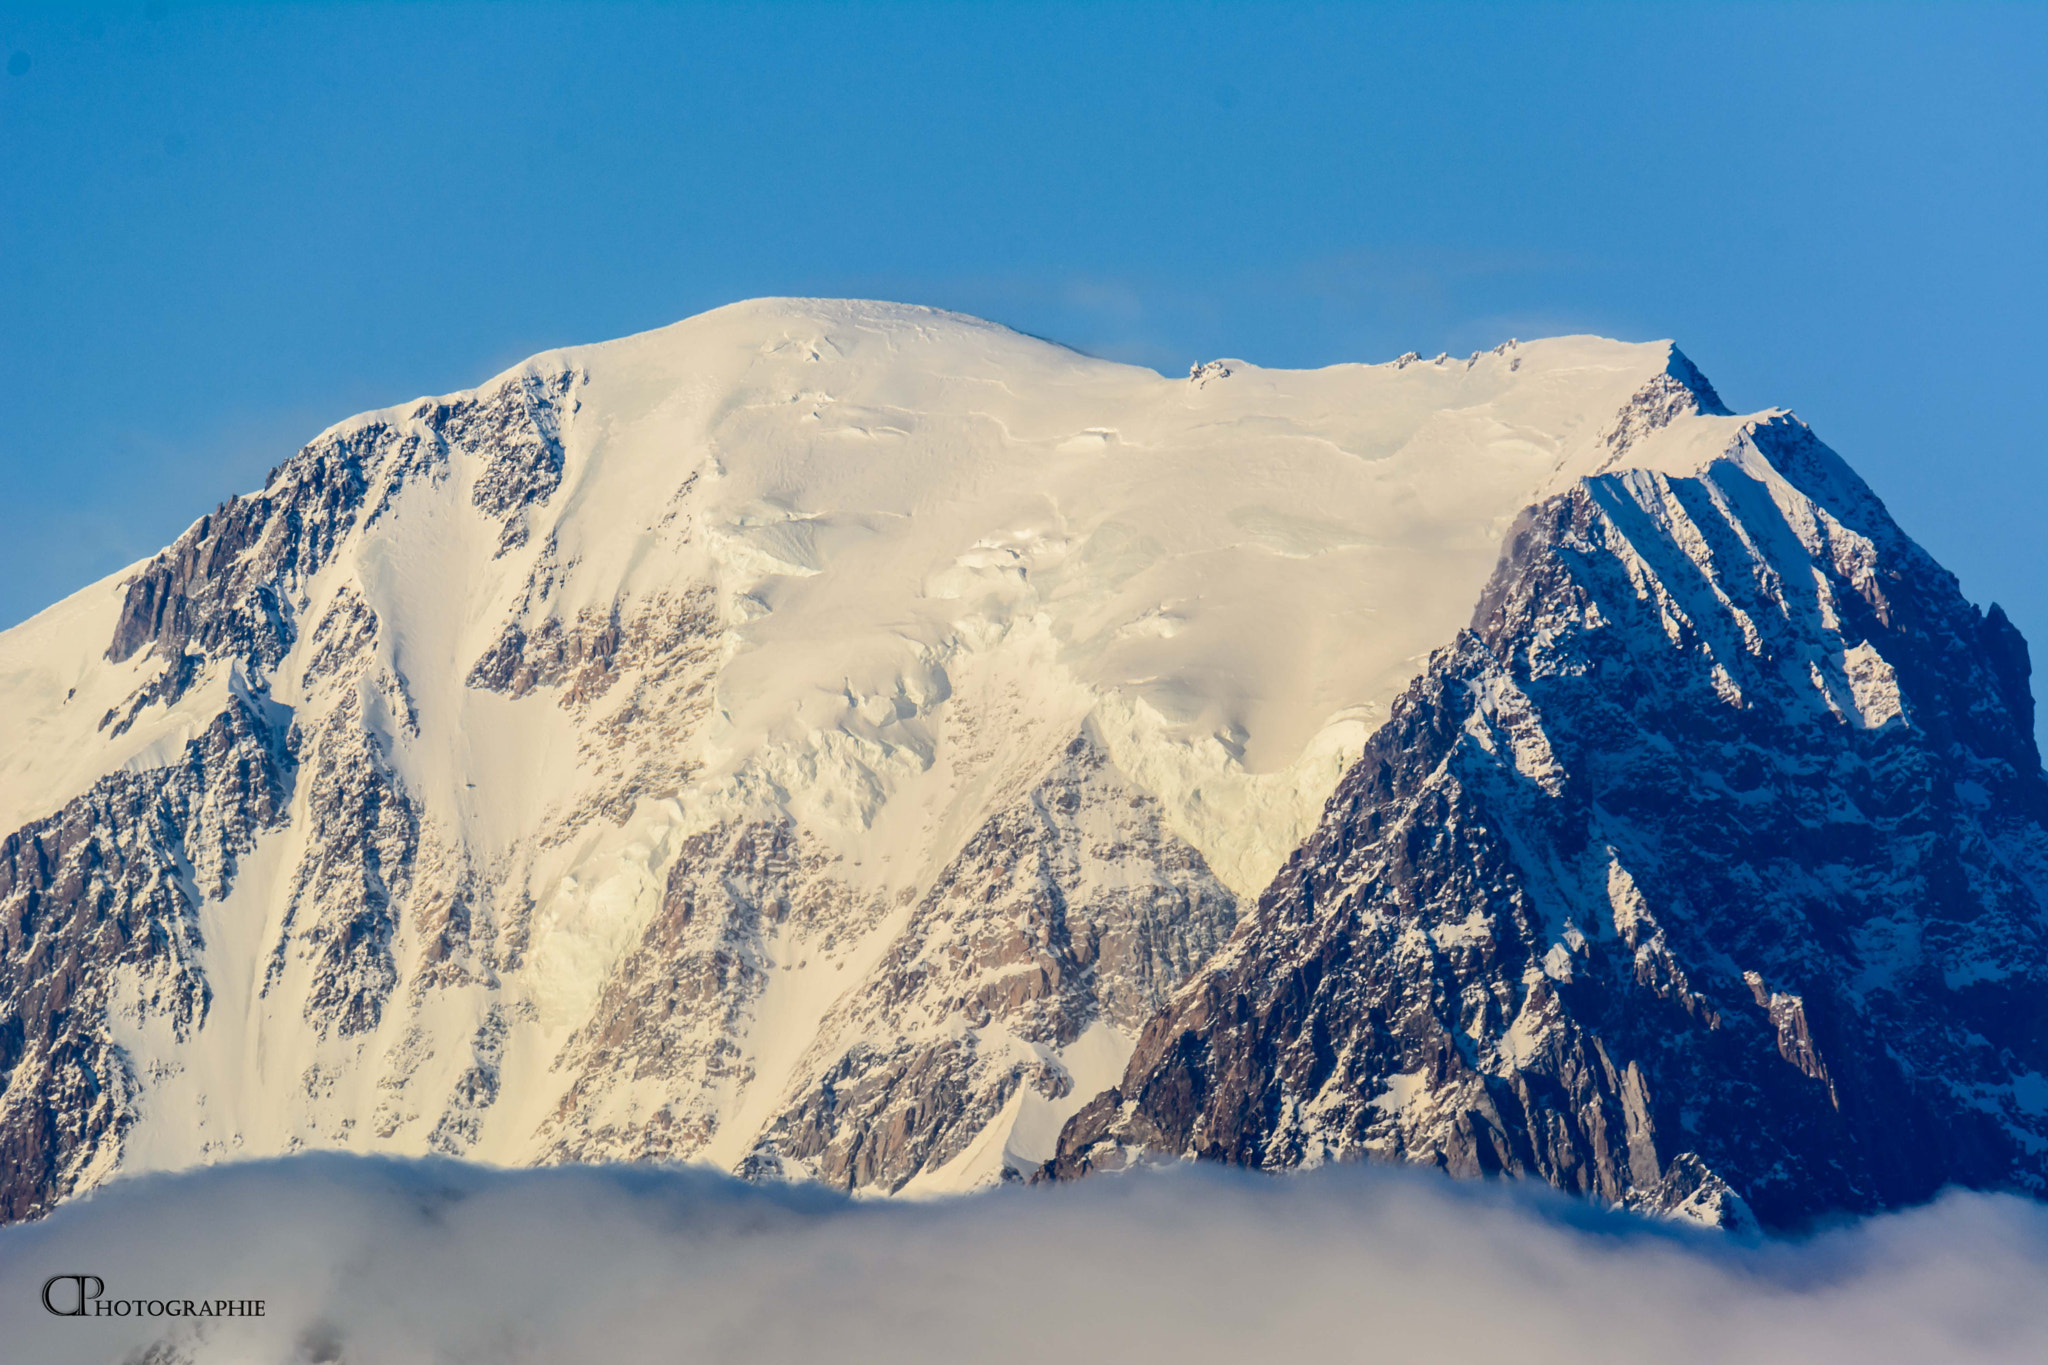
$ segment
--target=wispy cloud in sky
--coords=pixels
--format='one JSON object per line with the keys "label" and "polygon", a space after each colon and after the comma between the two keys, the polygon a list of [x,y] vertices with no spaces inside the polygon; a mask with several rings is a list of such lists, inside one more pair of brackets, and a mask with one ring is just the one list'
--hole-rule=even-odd
{"label": "wispy cloud in sky", "polygon": [[[322,1155],[122,1181],[38,1224],[0,1230],[0,1336],[11,1359],[110,1362],[164,1339],[181,1349],[153,1361],[344,1360],[359,1365],[438,1361],[1176,1361],[2028,1361],[2048,1359],[2048,1211],[2009,1197],[1966,1195],[1791,1241],[1746,1242],[1613,1216],[1534,1188],[1460,1184],[1412,1171],[1346,1168],[1281,1179],[1194,1169],[926,1204],[849,1203],[812,1187],[750,1187],[709,1173],[624,1167],[519,1171]],[[264,1298],[266,1315],[199,1330],[167,1320],[52,1318],[37,1301],[44,1279],[63,1272],[102,1276],[109,1298]]]}

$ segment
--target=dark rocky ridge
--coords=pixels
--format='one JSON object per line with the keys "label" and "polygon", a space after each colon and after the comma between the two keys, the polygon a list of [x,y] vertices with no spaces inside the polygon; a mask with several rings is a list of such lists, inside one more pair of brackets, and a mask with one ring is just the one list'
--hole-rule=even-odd
{"label": "dark rocky ridge", "polygon": [[[452,402],[422,402],[397,426],[381,421],[323,435],[272,472],[260,493],[232,498],[195,524],[130,580],[106,657],[121,662],[148,646],[169,662],[194,654],[236,656],[253,672],[264,672],[285,656],[296,639],[302,592],[352,530],[384,512],[409,477],[444,470],[450,448],[477,451],[486,457],[471,498],[482,514],[505,519],[500,547],[524,541],[524,510],[549,498],[560,483],[563,457],[559,436],[561,417],[578,376],[564,373],[548,377],[520,376],[490,392]],[[374,491],[378,500],[365,517],[363,508]]]}
{"label": "dark rocky ridge", "polygon": [[[1157,801],[1129,785],[1091,732],[1071,740],[1059,764],[1018,801],[986,820],[932,885],[862,994],[840,1007],[872,1038],[829,1060],[818,1080],[771,1123],[741,1169],[754,1177],[799,1174],[848,1190],[877,1188],[894,1194],[921,1173],[937,1171],[964,1152],[1021,1089],[1055,1101],[1072,1094],[1073,1077],[1031,1044],[1064,1048],[1100,1021],[1131,1036],[1226,938],[1238,914],[1237,898],[1216,879],[1199,852],[1168,832]],[[1020,1057],[1011,1040],[1032,1049]]]}
{"label": "dark rocky ridge", "polygon": [[238,699],[170,765],[149,772],[112,774],[59,812],[0,840],[0,1224],[38,1215],[117,1157],[121,1138],[134,1119],[136,1079],[110,1028],[109,1012],[163,1020],[181,1038],[202,1022],[212,995],[196,961],[201,944],[196,914],[200,901],[225,895],[259,834],[284,822],[296,765],[260,706]]}
{"label": "dark rocky ridge", "polygon": [[1229,947],[1150,1022],[1122,1081],[1069,1122],[1050,1172],[1068,1178],[1141,1160],[1190,1156],[1270,1169],[1350,1159],[1419,1161],[1463,1175],[1529,1175],[1603,1200],[1731,1223],[1750,1211],[1771,1226],[1926,1199],[1945,1183],[2043,1193],[2048,1172],[2048,790],[2033,737],[2026,646],[1997,608],[1981,615],[1838,459],[1798,423],[1779,418],[1750,437],[1776,475],[1732,455],[1691,479],[1636,472],[1597,477],[1524,516],[1468,630],[1409,689]]}
{"label": "dark rocky ridge", "polygon": [[[1066,1046],[1098,1020],[1132,1033],[1227,935],[1238,905],[1196,852],[1164,829],[1157,803],[1129,786],[1089,734],[1075,738],[1054,768],[976,831],[911,912],[879,964],[834,1007],[820,1038],[862,1037],[844,1052],[814,1054],[813,1079],[783,1101],[740,1168],[754,1178],[799,1177],[891,1193],[960,1155],[1023,1086],[1051,1100],[1072,1093],[1072,1079],[1034,1045]],[[565,1044],[560,1064],[575,1080],[543,1128],[551,1159],[687,1159],[718,1135],[717,1092],[758,1083],[740,1044],[749,1013],[791,959],[823,962],[890,914],[889,902],[849,885],[837,858],[819,853],[789,822],[708,831],[685,842],[669,871],[662,906],[610,980],[589,1024]],[[623,1072],[646,1103],[632,1124],[603,1109]]]}
{"label": "dark rocky ridge", "polygon": [[[114,1036],[113,1015],[137,1025],[163,1020],[181,1039],[202,1022],[212,995],[199,961],[198,905],[225,897],[258,835],[289,823],[293,793],[302,787],[312,835],[265,978],[272,985],[294,952],[316,964],[304,1016],[322,1032],[350,1036],[374,1027],[397,982],[391,950],[419,842],[419,813],[391,771],[359,699],[351,694],[308,735],[268,695],[270,676],[296,643],[312,582],[354,530],[382,515],[409,479],[442,477],[452,448],[484,457],[472,500],[482,515],[505,518],[506,537],[561,481],[560,420],[577,375],[522,376],[458,402],[420,403],[396,425],[380,420],[324,434],[272,472],[261,492],[223,502],[129,580],[106,656],[117,663],[148,651],[162,666],[100,724],[118,737],[149,707],[174,704],[202,679],[235,670],[229,705],[165,768],[110,774],[59,811],[0,840],[0,1223],[35,1215],[114,1168],[142,1086]],[[369,676],[401,723],[409,707],[402,675],[372,664],[377,615],[345,586],[314,630],[316,649],[304,682]]]}
{"label": "dark rocky ridge", "polygon": [[[1468,633],[1435,658],[1333,799],[1325,821],[1217,959],[1239,903],[1085,729],[1048,772],[1018,768],[932,885],[887,901],[766,806],[722,819],[665,853],[657,906],[566,1038],[531,1160],[700,1158],[754,1076],[747,1032],[774,985],[891,920],[889,943],[861,959],[790,1085],[747,1111],[740,1170],[895,1192],[966,1154],[1001,1116],[1093,1088],[1052,1055],[1098,1022],[1142,1039],[1124,1081],[1073,1121],[1050,1168],[1061,1175],[1188,1153],[1273,1169],[1358,1156],[1536,1176],[1607,1201],[1731,1222],[1904,1202],[1949,1179],[2039,1191],[2048,1087],[2042,1063],[2042,915],[2048,860],[2025,644],[1995,608],[1981,617],[1805,428],[1779,420],[1697,478],[1609,472],[1524,515]],[[0,847],[0,1151],[8,1162],[0,1221],[32,1215],[113,1170],[136,1112],[183,1123],[193,1110],[150,1108],[152,1082],[180,1073],[176,1049],[122,1051],[138,1023],[187,1038],[209,1011],[196,908],[226,895],[257,834],[291,824],[256,965],[268,1023],[313,1026],[291,1082],[312,1104],[293,1143],[379,1140],[463,1156],[486,1130],[509,1044],[533,1008],[498,980],[527,966],[537,909],[514,864],[473,859],[430,776],[409,792],[398,761],[421,725],[397,645],[405,599],[370,598],[345,542],[391,512],[402,489],[458,477],[452,511],[484,520],[500,558],[529,540],[525,590],[453,676],[510,699],[550,693],[595,781],[536,840],[561,847],[689,786],[729,630],[714,588],[679,578],[652,592],[553,597],[572,570],[542,509],[565,482],[562,432],[580,376],[553,371],[324,436],[137,573],[107,654],[154,666],[100,725],[114,736],[226,674],[229,707],[169,769],[115,776]],[[1661,454],[1647,439],[1683,415],[1726,412],[1704,378],[1677,352],[1599,431],[1608,471]],[[690,473],[656,529],[679,542],[693,535]],[[437,1034],[426,1006],[465,990],[478,1008]],[[1026,1158],[1003,1146],[1004,1175],[1037,1163],[1052,1122],[1041,1107]],[[287,658],[300,692],[296,717],[266,698]],[[974,741],[995,756],[1013,737],[993,712]],[[374,1111],[325,1101],[374,1076]]]}

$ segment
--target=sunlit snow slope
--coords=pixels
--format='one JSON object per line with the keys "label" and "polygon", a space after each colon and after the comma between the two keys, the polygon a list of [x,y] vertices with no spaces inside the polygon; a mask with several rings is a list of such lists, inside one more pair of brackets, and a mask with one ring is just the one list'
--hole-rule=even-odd
{"label": "sunlit snow slope", "polygon": [[0,637],[0,893],[15,993],[0,1041],[14,1075],[0,1106],[15,1218],[111,1172],[314,1147],[456,1153],[499,1162],[666,1157],[908,1193],[964,1188],[1045,1162],[1068,1115],[1121,1074],[1140,1030],[1298,846],[1396,695],[1467,621],[1520,511],[1617,465],[1689,472],[1731,447],[1743,428],[1672,346],[1573,338],[1299,373],[1217,361],[1182,379],[1098,360],[964,316],[881,303],[769,300],[739,304],[626,340],[542,354],[471,392],[397,406],[342,422],[168,548]]}

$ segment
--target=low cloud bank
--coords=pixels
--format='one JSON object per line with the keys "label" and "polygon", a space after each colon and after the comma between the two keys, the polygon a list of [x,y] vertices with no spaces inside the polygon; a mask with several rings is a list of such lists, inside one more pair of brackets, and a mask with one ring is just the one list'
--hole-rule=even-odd
{"label": "low cloud bank", "polygon": [[[452,1164],[315,1155],[119,1181],[41,1223],[0,1230],[0,1340],[10,1361],[122,1362],[165,1342],[150,1364],[262,1361],[431,1362],[759,1362],[1263,1361],[2037,1361],[2048,1359],[2048,1209],[2012,1197],[1952,1194],[1923,1209],[1858,1222],[1795,1241],[1742,1241],[1610,1215],[1533,1187],[1461,1184],[1416,1171],[1345,1167],[1281,1179],[1190,1168],[926,1204],[854,1203],[811,1188],[749,1186],[704,1172],[623,1167],[506,1171]],[[50,1275],[98,1275],[107,1300],[264,1300],[263,1318],[53,1318],[38,1299]],[[52,1291],[60,1308],[76,1297],[67,1280]]]}

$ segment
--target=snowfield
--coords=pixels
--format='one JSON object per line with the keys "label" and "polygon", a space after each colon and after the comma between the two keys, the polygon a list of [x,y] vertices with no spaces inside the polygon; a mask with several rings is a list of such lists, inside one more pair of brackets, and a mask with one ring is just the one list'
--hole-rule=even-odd
{"label": "snowfield", "polygon": [[[1148,1022],[1227,942],[1432,654],[1461,636],[1526,509],[1597,483],[1654,500],[1713,465],[1806,508],[1756,444],[1778,413],[1733,417],[1674,346],[1562,337],[1473,354],[1282,372],[1227,358],[1177,378],[1095,359],[965,316],[883,303],[765,299],[622,340],[540,354],[471,391],[398,405],[341,422],[165,550],[0,635],[0,833],[15,832],[0,893],[25,928],[8,944],[27,1061],[0,1108],[19,1175],[0,1214],[19,1218],[109,1175],[322,1148],[503,1162],[680,1159],[866,1193],[944,1194],[1039,1172],[1078,1110],[1119,1081]],[[1812,673],[1815,692],[1866,730],[1908,723],[1913,702],[1867,643]],[[1554,796],[1565,781],[1540,724],[1504,731],[1517,773]],[[1865,580],[1878,552],[1832,523],[1800,533]],[[1424,1112],[1399,1085],[1374,1080],[1375,1112]],[[1478,918],[1433,940],[1446,953],[1490,941]],[[1679,516],[1658,532],[1706,564],[1699,531]],[[31,1124],[33,1106],[70,1107],[55,1137]],[[1524,706],[1507,684],[1488,682],[1488,708]],[[1662,618],[1675,643],[1693,626],[1676,604]],[[1667,591],[1636,557],[1637,594]]]}

